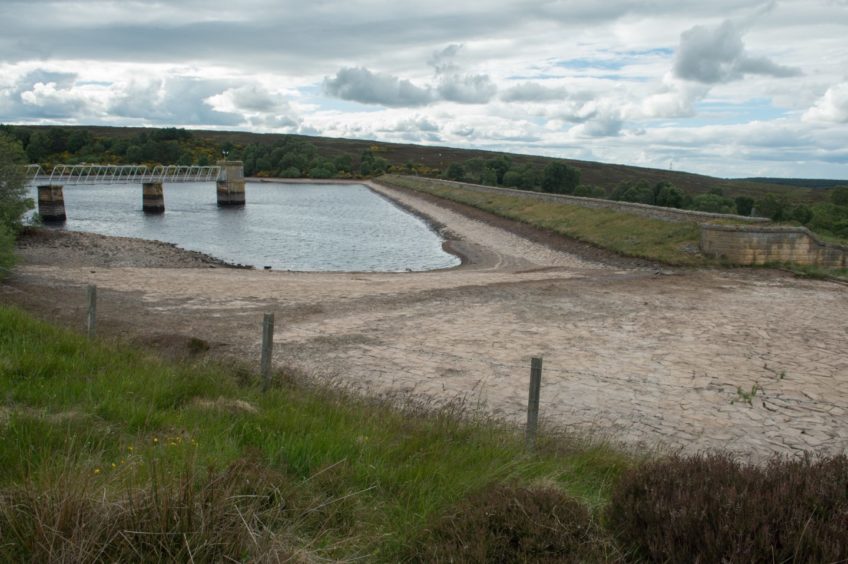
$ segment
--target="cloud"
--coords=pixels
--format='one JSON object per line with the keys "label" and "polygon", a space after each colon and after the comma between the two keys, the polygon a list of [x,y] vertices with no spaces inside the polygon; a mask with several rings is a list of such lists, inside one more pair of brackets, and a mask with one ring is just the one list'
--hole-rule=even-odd
{"label": "cloud", "polygon": [[709,91],[710,86],[704,84],[678,80],[667,74],[663,81],[663,85],[660,91],[646,97],[641,104],[641,110],[644,117],[659,118],[676,118],[689,117],[695,115],[695,103],[703,99]]}
{"label": "cloud", "polygon": [[829,88],[821,98],[810,108],[803,115],[804,120],[810,122],[819,122],[848,123],[848,82],[844,82]]}
{"label": "cloud", "polygon": [[727,20],[716,27],[696,26],[682,33],[673,66],[674,77],[709,84],[724,83],[742,78],[746,74],[762,75],[782,78],[801,75],[800,69],[780,65],[765,57],[753,57],[746,52],[740,31],[731,21]]}
{"label": "cloud", "polygon": [[465,104],[484,104],[490,101],[497,92],[497,87],[486,74],[466,74],[456,60],[463,48],[463,44],[450,44],[446,48],[434,52],[427,63],[434,68],[436,76],[439,80],[436,90],[437,95],[441,100]]}
{"label": "cloud", "polygon": [[547,87],[534,82],[527,82],[512,87],[504,91],[499,98],[506,102],[545,102],[561,100],[567,98],[567,92],[565,88],[553,87]]}
{"label": "cloud", "polygon": [[418,87],[408,80],[403,80],[391,75],[380,73],[375,73],[365,68],[344,68],[338,71],[334,78],[324,78],[324,91],[329,95],[346,100],[358,102],[365,104],[378,104],[389,107],[420,106],[433,102],[433,95],[430,89]]}
{"label": "cloud", "polygon": [[469,74],[463,75],[454,74],[443,77],[438,87],[438,93],[442,100],[466,104],[483,104],[489,102],[497,92],[497,88],[488,75],[482,74]]}
{"label": "cloud", "polygon": [[11,81],[7,87],[0,90],[0,119],[15,119],[28,118],[37,120],[54,119],[63,119],[95,115],[99,113],[97,101],[87,98],[75,88],[78,75],[74,73],[58,72],[42,69],[35,69]]}
{"label": "cloud", "polygon": [[208,80],[197,78],[176,76],[161,80],[153,80],[145,82],[133,82],[125,86],[121,92],[114,96],[108,108],[109,113],[113,116],[140,119],[154,124],[235,126],[245,124],[245,117],[240,113],[215,110],[209,100],[234,86],[231,81],[215,80]]}
{"label": "cloud", "polygon": [[468,104],[482,104],[491,100],[498,90],[487,74],[456,74],[442,75],[437,86],[417,86],[410,81],[391,75],[372,71],[366,68],[341,68],[334,77],[324,79],[323,87],[326,94],[342,99],[367,104],[377,104],[389,107],[414,107],[428,105],[438,101],[447,101]]}

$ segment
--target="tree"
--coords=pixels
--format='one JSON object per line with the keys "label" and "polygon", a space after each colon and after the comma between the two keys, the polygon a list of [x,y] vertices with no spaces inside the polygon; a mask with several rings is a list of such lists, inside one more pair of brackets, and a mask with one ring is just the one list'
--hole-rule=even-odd
{"label": "tree", "polygon": [[813,211],[807,206],[803,204],[800,204],[792,210],[791,217],[793,219],[804,225],[808,224],[813,218]]}
{"label": "tree", "polygon": [[683,208],[686,202],[686,194],[668,182],[658,182],[654,189],[654,204],[659,206],[677,208]]}
{"label": "tree", "polygon": [[783,221],[789,219],[790,213],[789,203],[785,195],[777,197],[772,194],[767,194],[764,198],[757,203],[757,209],[760,214],[775,221]]}
{"label": "tree", "polygon": [[714,213],[730,214],[736,212],[735,202],[728,198],[712,193],[706,193],[693,197],[692,208],[699,211]]}
{"label": "tree", "polygon": [[456,163],[451,163],[448,168],[445,174],[445,178],[450,180],[459,181],[463,179],[465,175],[465,172],[461,164]]}
{"label": "tree", "polygon": [[30,163],[39,163],[43,161],[46,156],[50,153],[50,140],[46,133],[42,131],[36,131],[30,136],[29,143],[26,148],[26,154]]}
{"label": "tree", "polygon": [[580,172],[579,170],[564,163],[556,162],[552,162],[545,167],[543,174],[541,187],[543,192],[558,193],[573,193],[580,181]]}
{"label": "tree", "polygon": [[848,206],[848,186],[838,186],[834,187],[831,193],[831,202],[836,205]]}
{"label": "tree", "polygon": [[20,142],[0,131],[0,267],[7,268],[13,264],[14,258],[14,237],[21,226],[21,219],[24,213],[33,207],[33,201],[27,197],[27,188],[23,166],[26,162],[26,155]]}
{"label": "tree", "polygon": [[737,214],[745,216],[750,216],[753,210],[754,205],[754,201],[751,197],[740,196],[735,199]]}

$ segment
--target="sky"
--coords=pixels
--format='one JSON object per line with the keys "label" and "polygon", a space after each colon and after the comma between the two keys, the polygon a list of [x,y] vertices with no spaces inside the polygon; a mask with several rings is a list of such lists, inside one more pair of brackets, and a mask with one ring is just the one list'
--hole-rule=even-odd
{"label": "sky", "polygon": [[0,0],[0,123],[35,124],[162,126],[303,134],[494,150],[696,172],[721,177],[763,176],[848,179],[848,0],[495,0],[477,1],[275,0],[175,0],[166,2],[91,0]]}

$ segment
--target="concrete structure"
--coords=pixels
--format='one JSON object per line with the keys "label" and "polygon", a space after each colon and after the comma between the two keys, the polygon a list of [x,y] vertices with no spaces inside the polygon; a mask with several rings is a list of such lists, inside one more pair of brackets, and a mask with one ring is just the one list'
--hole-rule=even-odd
{"label": "concrete structure", "polygon": [[245,206],[245,190],[244,169],[242,161],[218,161],[220,172],[217,181],[217,200],[218,206]]}
{"label": "concrete structure", "polygon": [[162,182],[145,182],[143,185],[143,213],[158,214],[164,213],[165,209],[163,189]]}
{"label": "concrete structure", "polygon": [[45,222],[64,222],[66,218],[63,196],[63,185],[132,184],[141,183],[143,188],[143,209],[145,213],[159,214],[165,212],[163,183],[216,182],[218,206],[245,206],[245,185],[243,165],[242,161],[221,161],[218,166],[204,166],[158,165],[151,167],[144,165],[101,165],[97,164],[57,165],[49,172],[44,170],[38,165],[30,165],[26,167],[27,184],[38,186],[39,200],[39,213]]}
{"label": "concrete structure", "polygon": [[747,265],[757,265],[788,262],[803,265],[844,268],[848,265],[848,247],[823,242],[807,229],[802,227],[704,224],[701,228],[700,248],[705,255],[721,258],[733,263]]}
{"label": "concrete structure", "polygon": [[38,185],[38,212],[42,220],[46,223],[61,223],[66,221],[66,217],[63,194],[63,186],[50,184],[48,185]]}

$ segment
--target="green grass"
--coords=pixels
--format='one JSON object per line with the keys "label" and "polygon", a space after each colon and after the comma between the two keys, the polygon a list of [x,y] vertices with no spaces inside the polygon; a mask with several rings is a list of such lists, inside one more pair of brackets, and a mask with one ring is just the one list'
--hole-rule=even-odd
{"label": "green grass", "polygon": [[513,196],[465,190],[454,185],[428,179],[394,176],[380,177],[379,182],[390,186],[414,189],[487,211],[503,217],[519,221],[577,239],[626,256],[649,259],[673,265],[704,265],[713,263],[698,252],[699,228],[696,222],[677,223],[658,220],[612,210],[583,208],[578,206],[541,201]]}
{"label": "green grass", "polygon": [[[102,519],[100,530],[112,530],[128,513],[134,520],[126,527],[157,529],[165,540],[174,530],[183,531],[185,543],[155,545],[156,554],[173,558],[196,557],[212,547],[227,547],[249,559],[261,555],[259,538],[272,539],[314,556],[396,561],[429,520],[471,493],[494,483],[551,484],[595,509],[603,505],[618,474],[632,463],[628,457],[611,449],[552,436],[543,437],[535,453],[526,453],[520,432],[466,412],[460,407],[436,411],[412,402],[401,408],[314,386],[278,383],[263,396],[245,370],[210,363],[171,364],[120,344],[94,342],[35,320],[17,309],[0,308],[0,535],[0,559],[57,558],[44,546],[23,541],[48,531],[77,531],[85,520]],[[224,501],[248,498],[253,505],[236,513],[210,510],[213,504],[188,503],[194,496]],[[93,531],[87,542],[68,532],[63,542],[88,559],[90,547],[108,542]],[[253,531],[230,543],[224,537],[241,529]],[[3,530],[3,523],[17,523],[18,538]],[[200,515],[179,517],[188,505],[197,506]],[[216,543],[198,532],[220,530]],[[216,551],[207,558],[221,558]]]}

